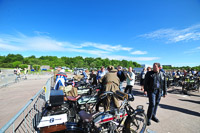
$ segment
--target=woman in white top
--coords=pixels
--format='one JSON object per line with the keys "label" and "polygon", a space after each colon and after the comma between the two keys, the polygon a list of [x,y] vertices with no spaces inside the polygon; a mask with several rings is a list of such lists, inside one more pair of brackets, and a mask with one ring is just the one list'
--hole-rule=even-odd
{"label": "woman in white top", "polygon": [[127,75],[127,85],[125,89],[125,93],[131,93],[132,91],[132,87],[134,86],[135,80],[135,75],[132,71],[132,67],[129,67],[129,69]]}

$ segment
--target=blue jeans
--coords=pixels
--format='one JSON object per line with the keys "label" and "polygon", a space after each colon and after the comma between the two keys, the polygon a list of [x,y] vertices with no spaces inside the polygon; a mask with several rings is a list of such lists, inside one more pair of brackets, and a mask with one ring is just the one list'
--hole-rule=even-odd
{"label": "blue jeans", "polygon": [[147,117],[150,121],[151,118],[156,116],[157,108],[161,98],[161,94],[158,89],[155,89],[154,92],[152,92],[148,93],[149,103],[149,105],[147,113]]}
{"label": "blue jeans", "polygon": [[120,86],[119,87],[120,91],[124,92],[124,89],[122,84],[124,83],[122,82],[120,82]]}

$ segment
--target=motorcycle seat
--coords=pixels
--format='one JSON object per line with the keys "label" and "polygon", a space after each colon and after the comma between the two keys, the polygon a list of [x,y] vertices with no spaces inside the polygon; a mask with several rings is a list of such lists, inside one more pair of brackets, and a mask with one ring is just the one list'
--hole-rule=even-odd
{"label": "motorcycle seat", "polygon": [[85,122],[91,122],[93,120],[93,116],[92,118],[93,114],[88,114],[88,113],[84,111],[80,111],[79,114],[80,118]]}
{"label": "motorcycle seat", "polygon": [[65,97],[68,99],[66,100],[72,101],[76,101],[82,96],[78,95],[77,97],[69,96]]}

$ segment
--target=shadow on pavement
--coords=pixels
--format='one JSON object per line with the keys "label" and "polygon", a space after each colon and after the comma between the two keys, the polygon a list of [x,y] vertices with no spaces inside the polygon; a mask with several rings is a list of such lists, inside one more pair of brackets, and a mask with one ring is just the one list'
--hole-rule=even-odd
{"label": "shadow on pavement", "polygon": [[200,97],[200,95],[191,94],[190,91],[188,95],[191,96]]}
{"label": "shadow on pavement", "polygon": [[167,93],[178,94],[182,94],[182,90],[178,89],[171,89],[173,90],[168,90]]}
{"label": "shadow on pavement", "polygon": [[200,117],[200,113],[198,112],[193,111],[186,109],[181,108],[168,105],[163,104],[159,104],[160,107],[165,109],[174,110],[179,112],[184,113],[191,115],[198,116]]}
{"label": "shadow on pavement", "polygon": [[136,96],[143,96],[144,98],[144,92],[139,90],[132,90],[132,94]]}
{"label": "shadow on pavement", "polygon": [[183,99],[178,99],[181,101],[192,102],[193,103],[200,104],[200,101],[189,100]]}
{"label": "shadow on pavement", "polygon": [[[170,89],[172,90],[168,90],[167,93],[176,94],[181,94],[186,95],[184,94],[183,94],[181,89]],[[198,95],[192,94],[189,90],[187,95],[190,96],[200,97],[200,95]]]}

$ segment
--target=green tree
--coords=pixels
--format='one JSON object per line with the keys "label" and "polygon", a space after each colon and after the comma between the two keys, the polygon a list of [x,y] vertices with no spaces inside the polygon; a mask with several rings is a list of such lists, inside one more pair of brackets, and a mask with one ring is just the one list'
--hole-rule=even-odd
{"label": "green tree", "polygon": [[41,60],[40,60],[37,58],[33,58],[29,59],[29,64],[32,65],[42,65]]}
{"label": "green tree", "polygon": [[23,58],[24,59],[22,55],[18,54],[14,55],[16,54],[8,54],[5,58],[4,62],[6,63],[10,63],[15,61],[19,61],[23,62]]}
{"label": "green tree", "polygon": [[12,64],[14,68],[19,67],[20,63],[21,64],[23,63],[19,61],[16,61],[12,63]]}
{"label": "green tree", "polygon": [[11,63],[0,63],[0,67],[5,68],[13,68],[13,64]]}
{"label": "green tree", "polygon": [[29,59],[34,58],[35,59],[36,58],[35,55],[30,56],[28,57]]}
{"label": "green tree", "polygon": [[107,58],[103,60],[102,61],[102,65],[106,67],[110,65],[111,65],[111,63],[109,59]]}
{"label": "green tree", "polygon": [[23,69],[28,68],[28,65],[26,64],[20,64],[19,67]]}
{"label": "green tree", "polygon": [[4,63],[5,57],[6,56],[0,56],[0,63]]}

